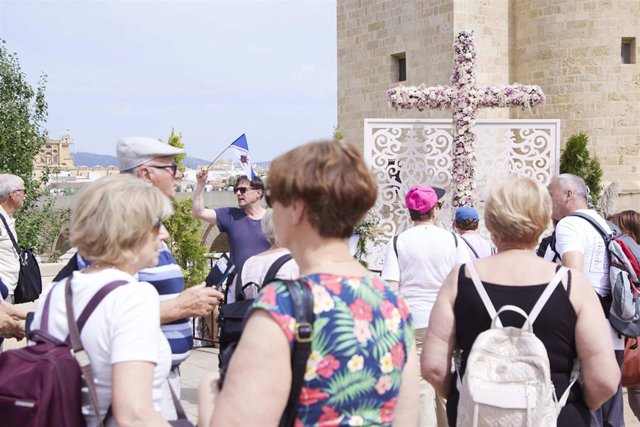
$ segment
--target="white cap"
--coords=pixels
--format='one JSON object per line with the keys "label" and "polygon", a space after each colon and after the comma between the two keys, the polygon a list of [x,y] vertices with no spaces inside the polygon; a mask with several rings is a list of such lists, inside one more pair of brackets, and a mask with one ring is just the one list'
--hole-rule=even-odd
{"label": "white cap", "polygon": [[175,156],[186,152],[182,149],[171,146],[156,139],[145,137],[127,137],[120,139],[117,143],[117,158],[120,171],[127,171],[143,164],[157,157]]}

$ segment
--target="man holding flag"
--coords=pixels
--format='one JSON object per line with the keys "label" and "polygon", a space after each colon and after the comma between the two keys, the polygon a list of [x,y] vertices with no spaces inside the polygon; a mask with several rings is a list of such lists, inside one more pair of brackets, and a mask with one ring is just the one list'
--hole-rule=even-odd
{"label": "man holding flag", "polygon": [[237,178],[234,191],[238,201],[238,208],[230,207],[214,209],[205,209],[203,195],[208,173],[208,169],[198,171],[196,188],[193,196],[192,209],[193,216],[215,225],[223,232],[228,234],[231,260],[238,271],[249,257],[269,249],[270,245],[263,233],[261,226],[261,220],[266,210],[261,205],[264,189],[263,180],[253,172],[249,157],[247,140],[244,134],[229,146],[234,148],[241,164],[246,174]]}

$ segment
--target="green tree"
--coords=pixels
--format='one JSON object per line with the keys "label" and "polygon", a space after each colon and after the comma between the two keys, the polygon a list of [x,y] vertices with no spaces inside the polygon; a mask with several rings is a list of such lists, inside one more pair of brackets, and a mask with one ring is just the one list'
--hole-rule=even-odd
{"label": "green tree", "polygon": [[8,52],[5,40],[0,40],[0,172],[13,174],[21,177],[24,181],[28,196],[23,207],[16,215],[16,227],[21,246],[30,247],[38,253],[48,252],[57,238],[61,228],[68,215],[68,211],[55,211],[54,200],[46,193],[47,170],[39,180],[32,179],[34,159],[47,139],[47,133],[44,127],[47,117],[47,104],[45,98],[46,75],[42,74],[35,89],[27,82],[27,78],[20,66],[17,54]]}
{"label": "green tree", "polygon": [[33,160],[42,146],[46,143],[47,133],[43,126],[47,117],[47,105],[45,98],[46,75],[41,75],[38,85],[35,90],[29,85],[15,53],[9,53],[5,46],[5,41],[1,39],[0,49],[0,171],[17,175],[24,179],[30,190],[40,185],[36,182],[32,182]]}
{"label": "green tree", "polygon": [[[191,215],[192,198],[186,198],[181,200],[175,200],[173,204],[174,215],[164,223],[170,235],[167,244],[176,260],[183,270],[186,285],[191,286],[202,282],[208,272],[208,263],[205,257],[206,248],[200,244],[203,232],[202,222]],[[173,147],[184,148],[182,141],[182,135],[177,133],[172,129],[168,142]],[[182,162],[185,154],[175,156],[179,168],[182,172],[185,168]]]}
{"label": "green tree", "polygon": [[592,157],[587,149],[588,143],[588,136],[583,132],[571,135],[568,139],[565,148],[562,152],[560,160],[560,173],[568,173],[582,177],[589,188],[591,197],[591,205],[597,205],[601,194],[602,188],[601,180],[603,173],[600,163],[596,156]]}

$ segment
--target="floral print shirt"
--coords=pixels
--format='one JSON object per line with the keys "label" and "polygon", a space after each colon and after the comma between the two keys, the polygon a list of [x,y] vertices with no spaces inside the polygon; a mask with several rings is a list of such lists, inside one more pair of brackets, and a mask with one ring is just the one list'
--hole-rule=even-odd
{"label": "floral print shirt", "polygon": [[[315,319],[313,327],[312,353],[308,359],[303,387],[300,394],[296,426],[335,426],[392,425],[402,378],[402,371],[414,339],[411,317],[407,305],[388,284],[378,277],[346,277],[322,273],[305,276],[300,279],[311,287],[313,293]],[[293,310],[288,290],[281,282],[274,282],[263,289],[253,307],[266,310],[282,329],[293,348]]]}

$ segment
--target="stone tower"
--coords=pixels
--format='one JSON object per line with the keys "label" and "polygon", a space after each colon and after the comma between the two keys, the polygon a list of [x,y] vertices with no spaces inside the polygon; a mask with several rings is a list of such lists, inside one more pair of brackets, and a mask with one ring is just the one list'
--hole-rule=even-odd
{"label": "stone tower", "polygon": [[[449,111],[395,111],[387,107],[385,96],[386,90],[401,83],[408,86],[424,83],[428,86],[449,84],[452,68],[452,46],[454,35],[465,29],[474,31],[477,55],[477,81],[479,85],[496,85],[516,82],[541,85],[547,97],[546,105],[531,112],[517,109],[482,109],[478,118],[520,118],[561,119],[562,141],[572,134],[583,131],[590,137],[590,150],[601,160],[605,181],[619,181],[622,192],[619,208],[636,208],[640,195],[640,67],[637,62],[636,38],[640,29],[640,0],[337,0],[338,80],[338,123],[347,141],[363,145],[363,119],[379,117],[428,118],[450,118]],[[400,82],[401,68],[406,66],[406,79]]]}

